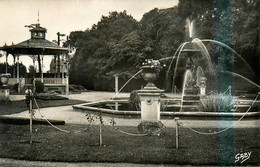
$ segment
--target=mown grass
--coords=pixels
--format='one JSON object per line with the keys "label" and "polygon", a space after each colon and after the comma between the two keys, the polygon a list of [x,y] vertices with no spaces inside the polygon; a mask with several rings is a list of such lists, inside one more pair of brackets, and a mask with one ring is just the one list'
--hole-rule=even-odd
{"label": "mown grass", "polygon": [[[25,100],[20,100],[18,101],[0,101],[0,115],[4,115],[18,113],[23,111],[28,110],[28,107],[26,105],[26,104]],[[54,100],[43,100],[37,99],[37,102],[40,108],[51,107],[61,106],[72,105],[83,103],[84,103],[84,101],[68,99]],[[33,108],[37,108],[35,104],[34,104]]]}
{"label": "mown grass", "polygon": [[[246,161],[242,165],[260,165],[260,128],[231,129],[218,135],[200,135],[192,132],[188,129],[184,128],[180,128],[179,149],[175,149],[175,128],[166,128],[160,136],[147,136],[143,137],[131,136],[115,131],[111,126],[103,126],[103,146],[99,147],[99,130],[98,126],[91,126],[88,131],[80,133],[71,133],[69,134],[58,131],[49,126],[39,125],[33,126],[33,140],[37,141],[30,145],[28,142],[30,139],[29,130],[29,126],[23,125],[12,125],[0,124],[0,157],[7,158],[12,158],[29,160],[52,161],[79,162],[118,162],[141,163],[164,164],[195,165],[241,165],[239,162],[235,163],[235,154],[252,151],[251,157]],[[68,125],[58,127],[72,131],[76,131],[84,129],[88,125],[80,125],[66,124]],[[133,133],[138,133],[136,127],[118,127],[122,130]],[[206,131],[206,129],[196,129],[200,131]]]}

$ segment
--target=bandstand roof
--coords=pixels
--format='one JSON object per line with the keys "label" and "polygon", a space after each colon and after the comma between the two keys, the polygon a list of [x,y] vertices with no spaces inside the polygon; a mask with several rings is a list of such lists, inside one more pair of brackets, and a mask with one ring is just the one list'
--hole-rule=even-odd
{"label": "bandstand roof", "polygon": [[45,34],[47,31],[47,29],[40,26],[39,22],[38,24],[34,24],[27,26],[25,26],[31,28],[30,30],[31,34],[31,38],[17,44],[7,45],[0,47],[0,50],[6,51],[6,52],[11,54],[28,55],[59,55],[64,53],[68,53],[69,49],[67,48],[61,47],[56,44],[45,39]]}
{"label": "bandstand roof", "polygon": [[33,38],[29,39],[20,43],[7,46],[7,45],[0,47],[0,50],[2,50],[12,54],[16,54],[33,55],[58,55],[64,53],[66,53],[70,50],[67,48],[61,47],[56,44],[45,39],[31,39]]}

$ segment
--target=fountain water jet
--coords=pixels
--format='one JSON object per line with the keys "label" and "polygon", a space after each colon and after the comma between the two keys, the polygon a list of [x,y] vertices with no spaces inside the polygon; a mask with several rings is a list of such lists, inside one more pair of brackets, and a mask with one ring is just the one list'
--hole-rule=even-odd
{"label": "fountain water jet", "polygon": [[188,30],[189,37],[192,38],[194,37],[194,31],[195,33],[194,28],[194,20],[193,20],[189,18],[187,18],[186,21],[186,26]]}
{"label": "fountain water jet", "polygon": [[220,45],[225,47],[226,48],[230,50],[234,53],[236,54],[234,55],[236,55],[243,61],[250,71],[250,72],[255,73],[253,70],[243,57],[239,54],[233,49],[229,46],[222,42],[216,40],[206,39],[202,39],[199,41],[208,42],[212,42]]}
{"label": "fountain water jet", "polygon": [[202,55],[203,55],[205,56],[208,62],[209,68],[210,73],[214,73],[214,70],[211,58],[208,51],[206,47],[202,42],[200,39],[196,38],[192,40],[192,43],[196,44],[198,47],[200,51],[201,49]]}

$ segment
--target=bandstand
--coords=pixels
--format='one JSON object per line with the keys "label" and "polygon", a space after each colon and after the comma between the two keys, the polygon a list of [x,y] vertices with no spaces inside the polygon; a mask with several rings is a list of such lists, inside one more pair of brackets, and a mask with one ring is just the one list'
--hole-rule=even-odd
{"label": "bandstand", "polygon": [[[15,66],[16,63],[17,68],[14,66],[12,76],[9,80],[9,85],[18,84],[18,93],[25,88],[23,87],[28,87],[32,86],[33,80],[40,80],[44,85],[44,91],[57,91],[68,94],[69,92],[68,62],[68,58],[69,48],[62,47],[55,43],[49,41],[45,39],[47,30],[46,28],[41,27],[39,23],[36,24],[33,24],[26,27],[30,28],[31,38],[22,42],[17,44],[7,45],[0,47],[0,50],[4,51],[6,56],[6,74],[7,72],[7,61],[9,55],[13,56],[13,62]],[[33,78],[21,78],[19,75],[19,58],[22,56],[28,56],[32,58],[32,63],[34,68],[36,69],[36,62],[38,67],[38,74],[33,74]],[[54,73],[48,73],[48,76],[45,72],[44,74],[42,69],[45,56],[53,56],[54,60]]]}

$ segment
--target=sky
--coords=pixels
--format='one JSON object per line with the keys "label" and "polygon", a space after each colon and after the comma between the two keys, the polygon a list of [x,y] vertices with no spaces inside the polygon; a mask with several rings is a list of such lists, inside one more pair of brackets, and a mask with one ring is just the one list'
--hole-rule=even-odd
{"label": "sky", "polygon": [[[39,22],[41,26],[47,28],[46,39],[50,41],[57,40],[56,32],[60,32],[64,34],[69,35],[71,31],[85,30],[92,27],[92,25],[97,23],[101,19],[102,15],[108,16],[110,11],[116,11],[121,12],[126,10],[128,14],[133,16],[139,22],[144,14],[155,8],[163,9],[172,7],[178,5],[178,0],[0,0],[0,12],[1,10],[0,19],[0,46],[2,46],[6,43],[8,45],[19,43],[30,38],[29,29],[24,26],[37,23],[38,15],[39,10]],[[27,56],[21,56],[20,61],[27,66],[32,65],[32,59]],[[44,66],[43,71],[46,72],[49,68],[51,57],[44,57]],[[8,56],[8,63],[12,64],[13,60],[12,56]],[[0,63],[5,62],[5,57],[0,58]]]}

